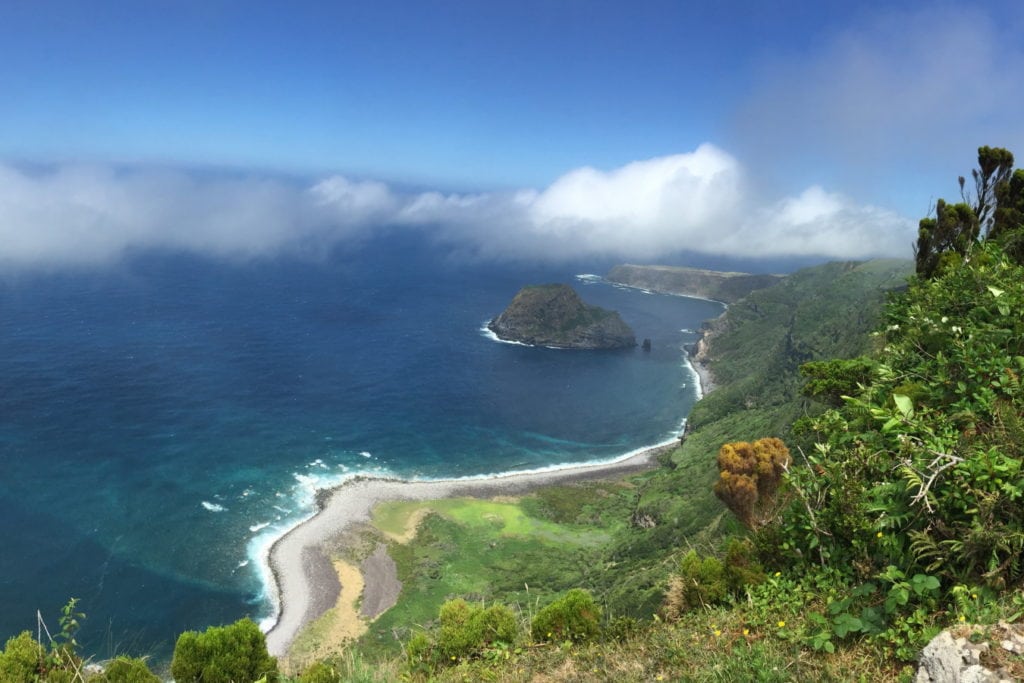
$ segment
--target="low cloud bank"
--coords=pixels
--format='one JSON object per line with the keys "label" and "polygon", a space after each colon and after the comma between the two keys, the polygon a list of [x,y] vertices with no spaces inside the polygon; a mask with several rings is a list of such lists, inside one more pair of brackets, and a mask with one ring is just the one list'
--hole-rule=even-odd
{"label": "low cloud bank", "polygon": [[543,190],[477,194],[401,193],[383,183],[330,176],[305,189],[279,180],[208,178],[181,172],[142,169],[122,171],[92,166],[65,166],[38,173],[0,164],[0,265],[25,266],[97,265],[113,262],[132,250],[169,249],[241,259],[285,253],[316,252],[371,235],[383,228],[419,229],[456,252],[480,259],[556,260],[594,256],[652,260],[681,250],[739,257],[819,256],[831,258],[861,258],[880,255],[908,255],[914,227],[909,219],[882,208],[859,205],[848,198],[814,186],[797,196],[764,203],[753,196],[738,160],[707,143],[692,152],[631,163],[608,172],[584,167],[567,173]]}

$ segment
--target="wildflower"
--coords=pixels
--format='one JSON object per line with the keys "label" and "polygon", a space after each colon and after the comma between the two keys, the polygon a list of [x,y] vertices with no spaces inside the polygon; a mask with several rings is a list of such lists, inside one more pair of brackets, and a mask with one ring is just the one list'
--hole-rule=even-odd
{"label": "wildflower", "polygon": [[977,593],[972,593],[972,599],[977,599],[978,597]]}
{"label": "wildflower", "polygon": [[882,533],[884,532],[879,531],[876,535],[877,538],[882,538],[884,534]]}
{"label": "wildflower", "polygon": [[718,637],[719,636],[722,634],[721,630],[716,629],[714,632],[714,636]]}
{"label": "wildflower", "polygon": [[961,614],[959,618],[960,623],[961,622],[965,622],[966,620],[966,616]]}
{"label": "wildflower", "polygon": [[787,623],[783,620],[780,620],[778,623],[778,627],[780,628],[784,628],[786,624]]}
{"label": "wildflower", "polygon": [[750,632],[748,628],[744,628],[742,632],[744,636],[750,635],[749,634]]}
{"label": "wildflower", "polygon": [[776,571],[778,572],[775,572],[774,577],[778,578],[779,577],[781,576],[781,572],[780,571]]}

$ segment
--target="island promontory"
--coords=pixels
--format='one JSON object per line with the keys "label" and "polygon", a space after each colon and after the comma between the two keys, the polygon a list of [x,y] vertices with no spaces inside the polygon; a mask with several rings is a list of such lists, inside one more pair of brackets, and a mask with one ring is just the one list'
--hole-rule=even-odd
{"label": "island promontory", "polygon": [[526,286],[519,291],[505,310],[488,324],[488,328],[501,340],[559,348],[586,349],[616,349],[636,346],[635,335],[617,312],[586,304],[570,285],[560,284]]}
{"label": "island promontory", "polygon": [[777,275],[714,271],[685,267],[626,264],[615,266],[605,278],[611,282],[662,293],[712,299],[728,304],[739,300],[753,291],[771,286],[780,282],[783,276]]}

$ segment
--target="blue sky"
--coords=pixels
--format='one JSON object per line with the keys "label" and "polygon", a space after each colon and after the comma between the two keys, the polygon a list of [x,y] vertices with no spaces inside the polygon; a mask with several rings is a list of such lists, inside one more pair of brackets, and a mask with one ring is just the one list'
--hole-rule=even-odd
{"label": "blue sky", "polygon": [[[65,260],[76,251],[111,260],[128,246],[210,248],[174,231],[172,220],[214,221],[252,188],[196,171],[227,168],[264,191],[283,173],[306,183],[305,200],[277,185],[278,226],[258,226],[254,233],[275,235],[268,243],[229,238],[237,220],[219,238],[226,252],[259,252],[296,241],[345,239],[375,221],[442,227],[444,240],[473,242],[478,253],[567,254],[575,243],[597,254],[650,259],[725,228],[730,237],[717,248],[859,256],[905,250],[915,222],[937,197],[956,193],[955,176],[968,173],[978,144],[1001,145],[1024,155],[1024,6],[1017,2],[955,3],[911,2],[599,2],[586,0],[303,2],[39,2],[9,0],[0,6],[0,209],[21,206],[6,223],[41,234],[36,241],[0,249],[0,261]],[[207,197],[207,206],[153,216],[145,208],[184,186]],[[480,223],[497,215],[522,239],[493,243]],[[101,238],[77,249],[88,226],[70,225],[83,201]],[[678,222],[669,213],[695,202],[705,208]],[[323,187],[348,183],[342,195],[324,199]],[[866,225],[852,242],[838,233]],[[329,235],[310,224],[336,222]],[[318,209],[306,206],[318,186]],[[330,221],[319,212],[332,201]]]}

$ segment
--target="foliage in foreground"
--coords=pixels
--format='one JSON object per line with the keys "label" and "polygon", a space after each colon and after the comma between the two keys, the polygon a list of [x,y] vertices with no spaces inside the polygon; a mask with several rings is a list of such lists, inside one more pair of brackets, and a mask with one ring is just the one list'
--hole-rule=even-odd
{"label": "foliage in foreground", "polygon": [[180,635],[176,644],[171,665],[171,672],[177,683],[233,683],[237,681],[260,681],[271,683],[277,680],[277,664],[275,659],[268,654],[264,635],[252,620],[244,618],[231,625],[210,627],[204,632],[187,631]]}
{"label": "foliage in foreground", "polygon": [[1008,259],[996,245],[988,243],[977,248],[971,263],[932,280],[915,281],[910,290],[890,307],[875,379],[841,408],[831,410],[806,424],[817,438],[814,451],[805,455],[808,466],[794,469],[789,479],[796,497],[768,538],[779,547],[778,562],[796,567],[814,564],[848,568],[852,579],[870,579],[891,568],[905,574],[935,574],[948,589],[960,584],[998,591],[1020,586],[1024,575],[1024,506],[1020,505],[1024,489],[1024,394],[1020,377],[1024,370],[1024,269]]}

